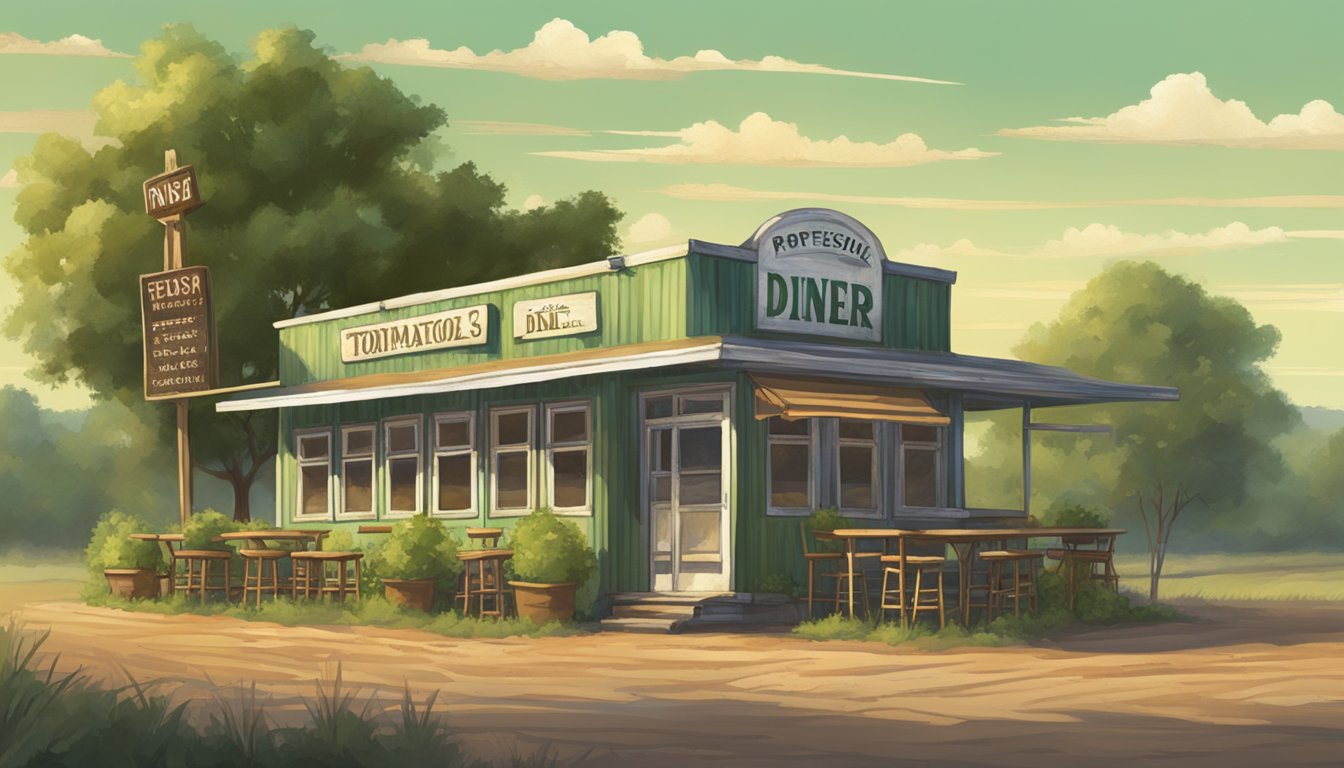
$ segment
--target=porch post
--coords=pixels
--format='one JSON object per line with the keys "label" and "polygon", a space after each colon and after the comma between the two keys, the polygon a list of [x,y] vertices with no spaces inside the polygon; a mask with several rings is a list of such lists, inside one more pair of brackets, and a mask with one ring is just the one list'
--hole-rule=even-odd
{"label": "porch post", "polygon": [[1022,438],[1023,444],[1022,448],[1023,460],[1023,507],[1024,515],[1030,515],[1031,482],[1031,407],[1029,401],[1024,401],[1022,411]]}

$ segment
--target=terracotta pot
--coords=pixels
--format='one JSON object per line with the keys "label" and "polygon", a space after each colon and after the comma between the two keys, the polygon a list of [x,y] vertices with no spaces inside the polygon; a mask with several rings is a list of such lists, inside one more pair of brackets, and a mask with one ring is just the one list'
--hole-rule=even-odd
{"label": "terracotta pot", "polygon": [[398,580],[394,579],[382,579],[386,597],[394,604],[426,612],[431,611],[434,602],[435,584],[435,579]]}
{"label": "terracotta pot", "polygon": [[105,569],[104,573],[113,596],[128,599],[147,599],[157,597],[159,593],[159,578],[153,569]]}
{"label": "terracotta pot", "polygon": [[519,617],[541,624],[551,621],[568,621],[574,619],[577,585],[573,583],[549,584],[518,581],[509,581],[509,585],[514,589],[516,611]]}

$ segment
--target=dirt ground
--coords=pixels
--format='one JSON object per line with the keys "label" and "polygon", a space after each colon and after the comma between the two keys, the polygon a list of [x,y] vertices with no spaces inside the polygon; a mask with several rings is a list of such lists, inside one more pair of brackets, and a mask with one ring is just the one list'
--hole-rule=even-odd
{"label": "dirt ground", "polygon": [[1187,766],[1338,766],[1344,763],[1344,606],[1328,603],[1260,603],[1184,606],[1198,621],[1077,633],[1042,647],[922,652],[858,642],[815,643],[780,635],[598,635],[547,639],[456,640],[419,632],[358,628],[291,628],[219,617],[161,616],[91,608],[67,602],[37,602],[18,610],[27,628],[52,630],[45,651],[60,654],[61,667],[78,665],[112,683],[154,679],[184,698],[236,700],[238,683],[256,682],[275,718],[303,718],[302,700],[342,662],[345,680],[376,700],[394,703],[407,683],[419,699],[437,688],[450,722],[466,747],[485,759],[527,753],[546,745],[586,766],[841,766],[910,765],[1085,766],[1133,764]]}

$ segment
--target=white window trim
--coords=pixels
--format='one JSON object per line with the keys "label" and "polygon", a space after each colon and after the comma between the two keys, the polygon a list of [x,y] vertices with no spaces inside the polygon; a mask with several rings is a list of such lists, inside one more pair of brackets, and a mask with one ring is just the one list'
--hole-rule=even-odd
{"label": "white window trim", "polygon": [[[367,520],[376,519],[377,511],[378,428],[376,423],[360,423],[362,424],[343,425],[340,430],[341,437],[340,476],[338,484],[340,492],[335,510],[335,520]],[[370,477],[372,485],[370,489],[370,511],[348,512],[346,508],[347,463],[367,460],[370,464]],[[347,437],[350,432],[366,430],[371,432],[371,452],[366,456],[347,457],[346,450]]]}
{"label": "white window trim", "polygon": [[[949,427],[936,427],[939,438],[937,442],[919,441],[905,441],[904,436],[904,425],[898,425],[897,439],[899,468],[899,480],[897,492],[896,509],[902,514],[916,516],[920,513],[931,510],[947,510],[947,491],[945,484],[945,456],[948,441],[946,431]],[[935,505],[930,507],[910,506],[906,505],[906,450],[911,447],[926,452],[931,448],[935,458]]]}
{"label": "white window trim", "polygon": [[[531,513],[537,505],[536,460],[535,461],[537,408],[535,404],[520,406],[504,406],[489,408],[490,470],[490,518],[522,517]],[[498,508],[498,457],[501,452],[498,442],[498,417],[516,413],[528,413],[528,443],[526,447],[510,446],[503,449],[505,453],[524,452],[527,458],[527,507],[503,509]]]}
{"label": "white window trim", "polygon": [[[332,468],[332,431],[330,427],[297,429],[293,431],[295,467],[295,505],[292,518],[295,521],[323,521],[334,520],[333,511],[335,498]],[[325,460],[327,489],[327,510],[323,515],[303,515],[303,470],[305,466],[317,465],[319,461],[314,459],[304,460],[301,456],[301,440],[317,436],[325,438],[328,447]]]}
{"label": "white window trim", "polygon": [[[593,423],[591,401],[587,400],[547,403],[545,407],[545,459],[544,466],[546,474],[545,485],[552,510],[556,515],[579,516],[591,516],[593,511]],[[585,504],[577,507],[560,507],[556,505],[554,459],[556,453],[581,451],[586,452],[586,473]],[[585,417],[585,441],[554,444],[552,432],[552,415],[558,413],[575,412],[582,411]]]}
{"label": "white window trim", "polygon": [[[431,456],[431,504],[430,511],[432,516],[447,519],[468,519],[478,517],[478,462],[476,420],[476,413],[469,411],[436,413],[433,418],[434,429]],[[469,507],[461,510],[439,510],[439,458],[468,455],[470,463],[470,476]],[[442,448],[438,445],[439,425],[443,423],[464,422],[468,425],[468,442],[467,447]]]}
{"label": "white window trim", "polygon": [[[808,420],[808,434],[806,438],[787,435],[772,435],[769,430],[769,421],[766,419],[765,493],[768,516],[792,517],[805,517],[811,515],[817,507],[818,499],[818,462],[820,443],[820,420],[811,418]],[[772,504],[772,472],[771,451],[773,444],[807,445],[809,450],[807,475],[808,489],[808,503],[806,507],[777,507]]]}
{"label": "white window trim", "polygon": [[[884,507],[882,495],[883,484],[880,472],[880,461],[883,431],[880,422],[872,421],[872,441],[862,439],[841,437],[839,419],[837,419],[834,448],[832,454],[834,462],[834,489],[836,505],[842,517],[870,519],[882,519]],[[842,447],[870,447],[871,472],[874,507],[870,508],[843,506],[842,474],[840,456]]]}
{"label": "white window trim", "polygon": [[[410,517],[424,513],[424,461],[423,418],[419,416],[401,416],[387,418],[382,421],[381,438],[383,447],[382,458],[383,492],[384,518],[398,519]],[[399,510],[395,512],[392,508],[392,488],[390,464],[393,459],[416,458],[416,508],[412,511]],[[392,428],[407,425],[414,426],[416,437],[416,450],[412,453],[408,451],[394,452],[389,448],[389,433]]]}

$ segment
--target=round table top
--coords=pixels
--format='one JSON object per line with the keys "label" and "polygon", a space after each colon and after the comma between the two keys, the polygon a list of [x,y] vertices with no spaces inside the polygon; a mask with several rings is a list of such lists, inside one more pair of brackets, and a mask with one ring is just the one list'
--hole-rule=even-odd
{"label": "round table top", "polygon": [[479,550],[459,550],[458,554],[458,558],[464,561],[490,559],[505,559],[511,557],[513,553],[510,549],[481,549]]}
{"label": "round table top", "polygon": [[272,540],[279,541],[310,540],[328,535],[331,531],[318,529],[308,530],[271,529],[265,530],[235,531],[223,533],[218,536],[219,540],[227,541],[236,540]]}

